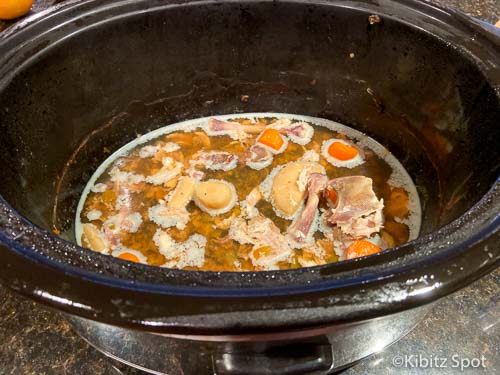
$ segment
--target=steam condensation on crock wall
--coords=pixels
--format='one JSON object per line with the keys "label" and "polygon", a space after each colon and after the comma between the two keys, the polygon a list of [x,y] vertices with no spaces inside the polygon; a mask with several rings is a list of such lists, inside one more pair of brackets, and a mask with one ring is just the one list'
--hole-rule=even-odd
{"label": "steam condensation on crock wall", "polygon": [[[312,117],[278,113],[248,113],[244,114],[232,114],[215,117],[221,120],[265,118],[286,118],[291,120],[307,122],[315,126],[321,126],[348,136],[355,141],[359,146],[368,148],[372,150],[391,167],[392,171],[389,181],[392,186],[405,188],[409,195],[409,217],[403,221],[409,228],[409,241],[416,239],[419,233],[421,224],[421,209],[419,197],[415,186],[411,178],[401,164],[384,146],[356,130],[333,121]],[[205,126],[209,118],[199,118],[165,126],[141,136],[117,150],[102,163],[94,173],[84,189],[77,207],[75,222],[75,232],[77,243],[82,246],[82,231],[81,214],[87,197],[91,189],[99,178],[114,161],[126,155],[138,146],[157,138],[162,135],[178,131],[192,131]]]}

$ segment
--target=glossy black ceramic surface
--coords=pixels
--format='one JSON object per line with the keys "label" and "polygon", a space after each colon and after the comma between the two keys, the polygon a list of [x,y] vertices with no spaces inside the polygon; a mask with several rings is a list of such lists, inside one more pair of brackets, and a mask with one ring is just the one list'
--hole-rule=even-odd
{"label": "glossy black ceramic surface", "polygon": [[[375,317],[430,302],[478,278],[499,264],[499,242],[500,88],[500,37],[491,29],[467,17],[415,1],[117,1],[88,1],[62,5],[41,18],[29,19],[0,38],[0,165],[2,169],[0,212],[1,281],[12,288],[68,312],[114,324],[158,331],[200,333],[286,330]],[[397,249],[363,259],[300,270],[253,273],[210,273],[170,270],[127,263],[77,247],[69,235],[79,195],[94,169],[114,150],[140,134],[170,123],[215,114],[268,111],[295,113],[331,119],[361,130],[388,147],[402,162],[416,182],[423,204],[424,219],[422,237]],[[61,231],[65,239],[52,235],[53,228]],[[241,101],[241,95],[249,95],[249,101]]]}

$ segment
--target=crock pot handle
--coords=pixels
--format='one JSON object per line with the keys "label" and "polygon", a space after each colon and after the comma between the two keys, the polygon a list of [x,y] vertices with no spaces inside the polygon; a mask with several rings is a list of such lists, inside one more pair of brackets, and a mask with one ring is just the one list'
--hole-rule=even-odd
{"label": "crock pot handle", "polygon": [[306,374],[327,374],[333,367],[333,360],[332,349],[330,345],[317,345],[306,344],[290,348],[284,346],[276,350],[268,351],[261,353],[244,352],[226,353],[220,353],[216,355],[213,362],[215,374],[222,375],[243,375],[256,374],[260,375],[275,374],[285,375]]}

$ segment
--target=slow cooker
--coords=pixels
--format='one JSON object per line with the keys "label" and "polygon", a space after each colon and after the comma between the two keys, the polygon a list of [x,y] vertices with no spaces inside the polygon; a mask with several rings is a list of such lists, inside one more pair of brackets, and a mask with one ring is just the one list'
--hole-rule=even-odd
{"label": "slow cooker", "polygon": [[[231,374],[264,373],[329,373],[343,368],[391,344],[415,326],[434,301],[472,282],[497,267],[500,256],[500,183],[500,34],[493,27],[459,13],[414,0],[343,1],[309,0],[268,1],[108,0],[69,1],[25,20],[0,35],[0,195],[0,281],[11,289],[64,312],[78,334],[109,356],[152,373],[210,373]],[[315,267],[268,272],[191,272],[130,263],[86,250],[75,244],[73,221],[79,196],[92,173],[110,153],[141,134],[172,123],[207,116],[246,112],[279,112],[305,115],[338,121],[363,132],[385,145],[404,165],[418,188],[424,214],[420,238],[377,255]]]}

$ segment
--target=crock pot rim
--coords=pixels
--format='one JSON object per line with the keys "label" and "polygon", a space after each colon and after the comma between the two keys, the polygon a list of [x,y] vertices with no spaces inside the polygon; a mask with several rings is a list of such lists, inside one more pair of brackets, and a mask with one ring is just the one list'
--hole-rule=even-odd
{"label": "crock pot rim", "polygon": [[[31,258],[41,263],[94,281],[112,286],[149,292],[165,293],[171,295],[180,295],[196,297],[230,297],[247,298],[263,296],[301,294],[341,288],[345,286],[360,285],[373,281],[378,281],[388,278],[433,261],[438,261],[448,257],[453,254],[465,252],[474,244],[500,229],[500,214],[490,222],[466,240],[460,243],[451,245],[445,250],[406,265],[371,274],[369,279],[359,277],[347,278],[346,283],[328,280],[320,280],[302,285],[279,285],[267,287],[254,287],[228,286],[223,287],[201,286],[188,286],[164,284],[155,284],[103,275],[51,259],[43,254],[34,251],[38,244],[31,242],[32,247],[25,245],[6,235],[5,231],[0,231],[0,243],[12,249],[27,258]],[[277,273],[301,273],[306,270],[317,271],[327,270],[332,271],[339,265],[352,265],[356,267],[363,267],[366,261],[372,259],[380,259],[376,264],[384,263],[383,255],[403,252],[412,245],[422,244],[432,239],[436,231],[394,248],[388,249],[376,254],[335,263],[297,269],[269,271],[220,272],[212,271],[187,271],[176,269],[165,269],[166,272],[182,275],[196,275],[207,278],[229,274],[238,275],[258,274],[263,275],[273,275]],[[64,248],[75,247],[82,251],[89,252],[89,250],[81,247],[59,237],[31,222],[23,216],[16,213],[17,217],[36,230],[40,235],[49,236]],[[151,266],[133,263],[117,258],[112,260],[130,267],[137,267],[146,272]],[[8,207],[11,211],[16,212],[0,194],[0,209]],[[444,231],[456,225],[457,220],[439,229],[438,231]],[[90,252],[96,259],[109,256],[94,252]],[[465,213],[481,206],[479,202]],[[490,190],[495,190],[500,187],[498,180],[496,186]],[[482,199],[489,198],[487,193]]]}

